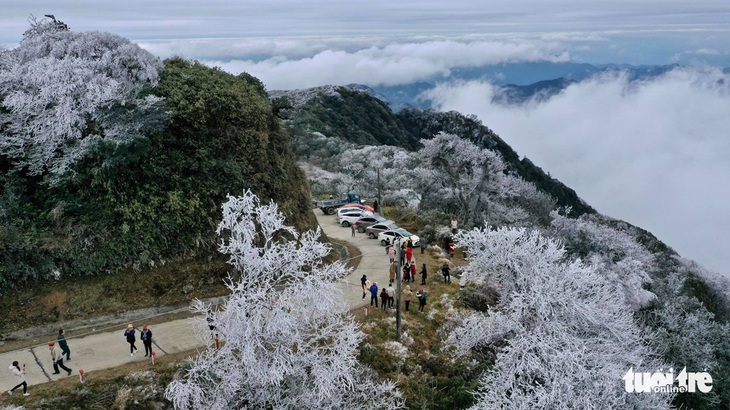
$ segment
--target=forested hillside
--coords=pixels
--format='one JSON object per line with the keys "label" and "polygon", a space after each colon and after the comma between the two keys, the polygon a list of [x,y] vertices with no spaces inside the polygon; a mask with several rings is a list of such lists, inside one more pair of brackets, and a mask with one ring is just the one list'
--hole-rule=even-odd
{"label": "forested hillside", "polygon": [[240,193],[247,188],[278,203],[290,224],[300,228],[312,228],[316,223],[310,210],[309,193],[305,177],[295,163],[286,131],[282,129],[260,82],[247,75],[236,76],[179,58],[162,62],[125,39],[108,33],[75,33],[59,21],[34,21],[18,48],[1,52],[0,76],[0,292],[39,280],[84,275],[97,275],[123,268],[149,269],[171,258],[215,253],[215,228],[220,218],[220,207],[226,195]]}
{"label": "forested hillside", "polygon": [[341,144],[324,144],[322,140],[311,136],[316,133],[360,145],[384,145],[403,148],[412,151],[422,147],[421,141],[442,132],[456,135],[469,140],[480,147],[498,151],[506,163],[507,171],[515,173],[555,198],[560,206],[570,206],[576,214],[594,213],[593,208],[578,197],[575,191],[550,176],[524,156],[521,160],[518,154],[502,139],[473,116],[468,116],[455,112],[438,112],[433,110],[405,109],[395,113],[385,103],[366,92],[345,87],[322,87],[314,89],[272,93],[272,97],[289,99],[292,108],[288,110],[288,126],[293,139],[295,152],[301,160],[332,158],[333,154],[341,153],[346,148]]}

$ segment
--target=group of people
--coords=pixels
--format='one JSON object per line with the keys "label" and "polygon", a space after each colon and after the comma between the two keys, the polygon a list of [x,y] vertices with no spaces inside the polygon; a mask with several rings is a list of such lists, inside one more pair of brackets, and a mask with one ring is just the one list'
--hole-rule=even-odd
{"label": "group of people", "polygon": [[[64,358],[66,362],[71,361],[71,351],[68,345],[63,329],[59,329],[57,340],[48,343],[54,371],[52,374],[61,374],[60,370],[65,371],[69,377],[72,373],[72,369],[68,367],[64,364]],[[25,363],[21,367],[18,361],[13,361],[9,368],[10,371],[14,376],[18,384],[8,391],[9,396],[13,394],[15,390],[22,388],[24,396],[29,396],[27,385]],[[145,348],[145,357],[152,356],[152,331],[147,326],[143,326],[140,337]],[[134,352],[138,349],[135,345],[136,341],[136,328],[130,323],[124,333],[125,337],[130,346],[130,355],[134,357]]]}
{"label": "group of people", "polygon": [[[72,369],[68,368],[64,363],[64,355],[67,362],[71,360],[70,356],[71,352],[65,337],[63,329],[59,329],[57,340],[48,343],[54,371],[52,374],[60,374],[59,368],[65,370],[69,376],[72,374]],[[22,387],[24,396],[29,396],[26,378],[26,366],[24,363],[21,367],[18,361],[13,361],[9,368],[10,371],[14,376],[18,384],[8,391],[8,395],[13,395],[14,391]]]}
{"label": "group of people", "polygon": [[[421,274],[421,286],[426,285],[428,273],[426,263],[422,264],[421,272],[417,273],[417,265],[413,255],[413,248],[410,240],[406,240],[401,244],[400,261],[396,260],[396,248],[392,246],[386,246],[386,253],[388,256],[390,265],[389,274],[389,286],[380,288],[377,282],[370,282],[365,274],[361,276],[362,295],[363,300],[369,292],[371,297],[370,306],[380,307],[381,310],[392,309],[395,303],[395,289],[392,287],[396,280],[396,271],[399,262],[402,264],[403,271],[402,280],[403,283],[415,283],[417,274]],[[402,293],[402,297],[405,303],[405,311],[409,311],[410,307],[410,303],[414,295],[410,285],[406,285]],[[422,287],[415,295],[419,302],[419,311],[423,312],[427,299],[427,293]],[[422,241],[421,249],[422,253],[425,248]]]}
{"label": "group of people", "polygon": [[[152,342],[153,342],[151,329],[148,328],[148,326],[144,325],[140,334],[140,338],[142,341],[145,348],[145,357],[151,357],[153,352],[152,347]],[[138,350],[135,344],[136,342],[136,328],[132,324],[128,324],[127,329],[123,332],[126,339],[130,346],[130,356],[134,357],[134,352]]]}

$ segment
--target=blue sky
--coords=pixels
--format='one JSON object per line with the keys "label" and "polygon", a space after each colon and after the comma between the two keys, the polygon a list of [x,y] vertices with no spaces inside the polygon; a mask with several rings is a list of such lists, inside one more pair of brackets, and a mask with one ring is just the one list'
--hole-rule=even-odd
{"label": "blue sky", "polygon": [[[680,253],[730,277],[730,217],[726,211],[730,198],[730,138],[726,137],[730,124],[730,78],[715,67],[730,67],[730,2],[726,0],[616,0],[608,1],[580,0],[438,0],[369,0],[365,1],[321,0],[172,1],[6,0],[0,12],[0,43],[12,48],[22,39],[29,15],[53,14],[76,31],[104,30],[129,38],[161,58],[180,55],[237,73],[246,71],[262,79],[268,89],[301,88],[327,84],[397,85],[436,77],[444,79],[430,96],[440,108],[476,115],[518,151],[568,185],[601,212],[648,229]],[[619,77],[602,78],[573,86],[548,102],[520,107],[505,107],[492,104],[493,85],[479,81],[466,83],[448,77],[452,68],[532,61],[644,64],[682,64],[690,67],[638,85]]]}

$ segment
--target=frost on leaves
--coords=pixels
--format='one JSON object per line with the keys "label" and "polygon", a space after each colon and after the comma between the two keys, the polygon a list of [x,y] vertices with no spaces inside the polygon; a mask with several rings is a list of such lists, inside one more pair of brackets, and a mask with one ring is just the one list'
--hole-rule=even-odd
{"label": "frost on leaves", "polygon": [[[220,350],[210,345],[212,335],[204,319],[197,323],[198,334],[210,346],[194,359],[183,378],[175,381],[168,387],[166,395],[178,409],[280,408],[285,409],[317,408],[322,409],[366,408],[381,409],[394,409],[402,406],[400,395],[392,382],[378,382],[372,372],[357,362],[356,351],[364,336],[349,313],[336,285],[348,272],[342,263],[323,264],[322,259],[329,251],[329,247],[318,241],[320,231],[300,233],[284,224],[284,218],[276,204],[262,205],[257,197],[249,191],[240,197],[229,197],[223,208],[223,219],[217,231],[223,238],[219,249],[230,256],[229,262],[236,270],[228,285],[233,294],[223,307],[210,314],[222,343]],[[197,302],[193,308],[198,313],[205,315],[209,307]]]}
{"label": "frost on leaves", "polygon": [[458,243],[469,243],[470,264],[467,269],[467,277],[474,282],[488,282],[499,289],[502,296],[498,305],[486,314],[474,313],[464,316],[461,325],[449,336],[449,343],[461,355],[476,347],[487,347],[498,350],[494,368],[484,375],[474,408],[482,409],[623,408],[668,408],[672,396],[651,394],[625,395],[622,377],[630,367],[661,368],[645,345],[646,337],[633,321],[631,309],[625,304],[623,295],[592,267],[577,261],[565,261],[565,252],[558,243],[539,234],[522,229],[506,228],[491,231],[487,229],[458,233]]}
{"label": "frost on leaves", "polygon": [[144,88],[156,85],[162,65],[158,59],[124,38],[107,33],[97,32],[78,33],[64,29],[55,21],[47,20],[32,21],[18,48],[3,53],[0,69],[0,103],[7,112],[1,122],[6,123],[0,143],[0,153],[17,160],[33,174],[51,173],[51,181],[67,172],[76,161],[83,156],[94,142],[101,139],[115,143],[123,143],[139,136],[148,128],[160,125],[165,116],[159,97],[141,95]]}

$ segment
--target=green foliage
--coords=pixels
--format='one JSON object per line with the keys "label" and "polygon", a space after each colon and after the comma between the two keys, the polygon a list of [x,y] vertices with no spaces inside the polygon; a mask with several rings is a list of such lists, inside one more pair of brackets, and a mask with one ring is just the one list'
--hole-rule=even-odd
{"label": "green foliage", "polygon": [[370,145],[395,145],[411,149],[417,149],[420,145],[417,138],[405,129],[390,109],[386,103],[373,97],[366,93],[345,87],[336,87],[337,95],[320,94],[317,98],[313,98],[299,108],[294,124],[307,131],[318,131],[330,137],[337,137],[357,144]]}
{"label": "green foliage", "polygon": [[1,176],[4,188],[0,200],[0,256],[0,290],[36,279],[47,279],[56,269],[64,276],[97,274],[129,266],[139,269],[172,257],[214,252],[216,241],[214,232],[220,217],[220,207],[227,194],[238,194],[248,189],[278,203],[289,224],[301,229],[315,227],[306,180],[289,147],[289,138],[274,115],[261,83],[250,75],[235,76],[201,64],[180,59],[167,60],[156,94],[164,98],[171,117],[165,129],[121,145],[100,141],[54,186],[41,185],[39,178],[7,166]]}

